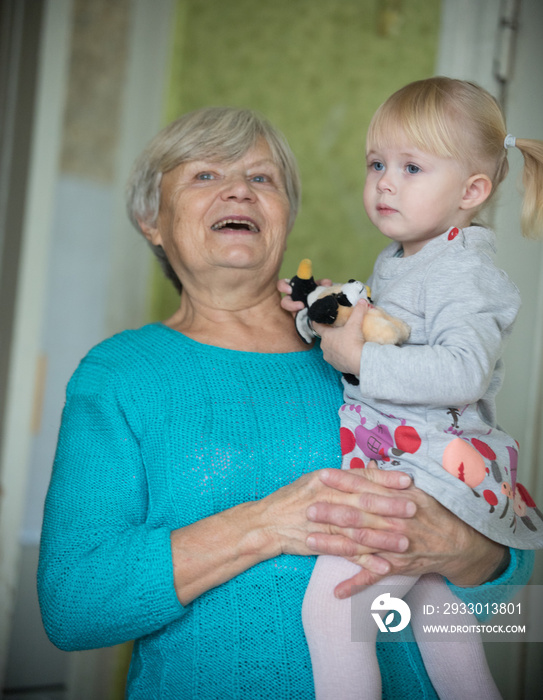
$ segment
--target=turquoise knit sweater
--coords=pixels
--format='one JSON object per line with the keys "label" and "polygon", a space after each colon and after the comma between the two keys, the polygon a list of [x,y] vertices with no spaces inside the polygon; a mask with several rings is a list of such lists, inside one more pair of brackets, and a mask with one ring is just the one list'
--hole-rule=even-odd
{"label": "turquoise knit sweater", "polygon": [[[343,396],[337,374],[322,359],[319,349],[287,354],[261,354],[232,351],[199,344],[159,323],[112,337],[92,350],[80,365],[69,383],[53,473],[46,504],[37,584],[45,627],[53,643],[65,650],[96,648],[136,639],[128,683],[128,698],[146,700],[309,699],[314,697],[310,660],[301,623],[301,604],[315,558],[283,555],[258,565],[199,597],[185,608],[179,604],[174,590],[169,532],[240,503],[257,500],[313,469],[341,466],[337,412]],[[385,698],[436,698],[414,643],[379,644]],[[511,564],[499,583],[525,583],[532,563],[531,552],[514,552]],[[484,592],[487,603],[493,585],[456,593],[467,600]]]}

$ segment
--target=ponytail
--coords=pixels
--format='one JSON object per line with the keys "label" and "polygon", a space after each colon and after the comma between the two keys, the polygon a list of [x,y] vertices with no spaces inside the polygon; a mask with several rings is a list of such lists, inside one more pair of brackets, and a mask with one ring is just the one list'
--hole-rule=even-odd
{"label": "ponytail", "polygon": [[525,237],[535,238],[543,237],[543,141],[516,138],[515,145],[521,152],[524,159],[524,166],[522,176],[522,180],[524,188],[524,194],[521,212],[521,222],[522,232]]}

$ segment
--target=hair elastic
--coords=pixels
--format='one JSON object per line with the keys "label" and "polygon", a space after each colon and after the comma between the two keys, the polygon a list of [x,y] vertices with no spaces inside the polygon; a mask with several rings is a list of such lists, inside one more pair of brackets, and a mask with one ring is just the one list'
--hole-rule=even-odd
{"label": "hair elastic", "polygon": [[516,137],[510,134],[507,134],[504,140],[504,148],[506,149],[511,148],[516,146]]}

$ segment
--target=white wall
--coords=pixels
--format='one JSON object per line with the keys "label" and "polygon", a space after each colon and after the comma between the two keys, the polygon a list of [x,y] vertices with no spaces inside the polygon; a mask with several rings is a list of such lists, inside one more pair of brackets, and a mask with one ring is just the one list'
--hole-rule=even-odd
{"label": "white wall", "polygon": [[[437,73],[476,81],[504,100],[509,131],[519,137],[543,139],[543,3],[539,0],[476,0],[443,0],[443,17]],[[541,506],[543,499],[542,459],[543,403],[543,243],[524,239],[520,235],[519,215],[520,209],[519,175],[522,165],[522,155],[512,148],[508,155],[511,170],[490,213],[498,239],[497,263],[504,269],[520,288],[523,304],[514,332],[505,354],[506,378],[498,399],[499,422],[520,442],[519,478]],[[543,655],[540,644],[491,643],[485,647],[493,673],[505,699],[540,698],[543,679]],[[536,552],[536,567],[531,584],[543,585],[543,552]],[[498,31],[501,15],[518,20],[518,31],[512,32],[506,27]],[[496,77],[497,72],[508,79],[504,91]]]}
{"label": "white wall", "polygon": [[19,545],[19,531],[25,500],[34,403],[37,361],[39,355],[41,323],[52,217],[54,183],[56,179],[63,107],[70,20],[71,0],[60,0],[46,3],[42,42],[40,48],[40,72],[37,86],[35,123],[30,156],[30,173],[22,235],[20,267],[17,286],[13,337],[2,342],[11,342],[11,360],[7,390],[7,406],[4,418],[2,450],[0,456],[0,484],[2,499],[0,517],[0,680],[3,676],[6,661],[20,550]]}
{"label": "white wall", "polygon": [[113,333],[145,323],[150,256],[147,245],[129,223],[125,212],[124,187],[133,160],[161,125],[165,70],[167,64],[172,6],[170,0],[155,5],[145,0],[134,0],[129,55],[114,179],[111,183],[98,183],[87,177],[60,174],[56,181],[53,195],[54,209],[51,233],[40,352],[47,358],[47,375],[40,429],[32,443],[29,485],[23,527],[24,543],[38,544],[41,530],[43,502],[48,485],[67,382],[81,359],[96,344]]}
{"label": "white wall", "polygon": [[[70,42],[75,0],[48,0],[43,34],[44,48],[40,64],[39,89],[27,223],[23,236],[22,270],[13,347],[12,381],[6,418],[7,434],[0,467],[9,508],[2,507],[0,554],[0,678],[12,687],[50,685],[53,676],[68,689],[66,698],[100,700],[106,695],[99,681],[108,662],[109,651],[68,655],[68,660],[45,639],[37,606],[35,584],[18,587],[19,562],[25,582],[34,581],[42,514],[67,382],[80,359],[97,342],[123,328],[140,325],[145,321],[150,255],[146,245],[128,223],[124,205],[124,183],[133,160],[161,125],[164,90],[173,16],[173,0],[129,0],[128,57],[122,96],[119,135],[114,154],[114,176],[108,183],[98,183],[88,178],[61,174],[58,167],[64,122],[65,88],[70,69]],[[44,368],[43,403],[36,405],[37,366]],[[11,617],[17,587],[20,593],[14,625]],[[9,651],[9,666],[5,674],[11,626],[14,630]],[[37,414],[39,419],[31,430],[32,416]]]}

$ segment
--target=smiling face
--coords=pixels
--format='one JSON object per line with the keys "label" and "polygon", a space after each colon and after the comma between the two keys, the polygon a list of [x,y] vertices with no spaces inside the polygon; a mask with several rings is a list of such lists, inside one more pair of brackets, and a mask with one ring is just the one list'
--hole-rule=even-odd
{"label": "smiling face", "polygon": [[364,205],[370,220],[386,236],[402,244],[405,256],[416,253],[431,239],[442,234],[451,226],[463,227],[469,224],[471,217],[472,202],[469,198],[471,179],[468,172],[452,158],[441,157],[421,150],[402,140],[395,143],[369,149],[367,155],[367,176],[364,191]]}
{"label": "smiling face", "polygon": [[203,275],[221,270],[248,270],[257,275],[275,275],[279,269],[286,244],[290,208],[282,172],[274,160],[267,142],[261,139],[240,158],[231,162],[226,161],[194,160],[183,163],[164,175],[162,179],[160,208],[156,227],[147,227],[146,235],[153,244],[162,246],[170,263],[184,286],[191,280],[203,282]]}

